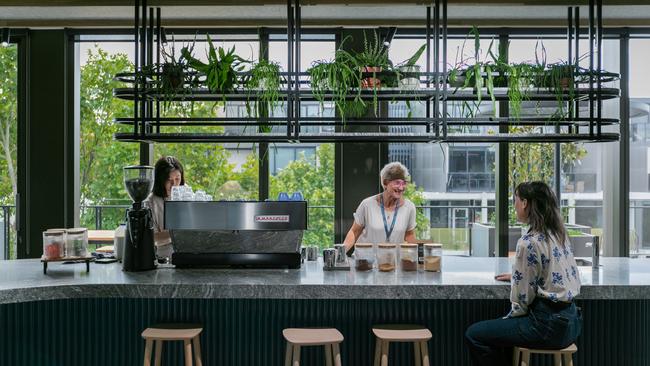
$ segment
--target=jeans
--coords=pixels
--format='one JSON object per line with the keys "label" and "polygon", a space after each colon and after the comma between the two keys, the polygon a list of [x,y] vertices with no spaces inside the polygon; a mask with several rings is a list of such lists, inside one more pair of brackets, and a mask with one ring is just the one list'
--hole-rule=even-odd
{"label": "jeans", "polygon": [[581,333],[582,323],[582,316],[579,308],[574,304],[561,309],[545,300],[535,299],[527,315],[518,317],[483,321],[470,325],[465,334],[465,341],[469,349],[474,365],[487,366],[512,366],[513,346],[540,349],[561,349],[573,343]]}

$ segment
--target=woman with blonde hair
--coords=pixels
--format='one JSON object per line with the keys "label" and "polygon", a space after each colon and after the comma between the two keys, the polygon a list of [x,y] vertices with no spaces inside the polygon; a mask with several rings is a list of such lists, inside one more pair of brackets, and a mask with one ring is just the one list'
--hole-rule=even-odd
{"label": "woman with blonde hair", "polygon": [[407,168],[399,162],[392,162],[383,167],[380,173],[380,181],[384,192],[369,197],[363,200],[358,207],[354,215],[354,222],[346,236],[344,242],[347,251],[351,250],[356,242],[373,243],[389,242],[394,243],[415,242],[416,214],[415,205],[403,196],[410,179],[410,175]]}

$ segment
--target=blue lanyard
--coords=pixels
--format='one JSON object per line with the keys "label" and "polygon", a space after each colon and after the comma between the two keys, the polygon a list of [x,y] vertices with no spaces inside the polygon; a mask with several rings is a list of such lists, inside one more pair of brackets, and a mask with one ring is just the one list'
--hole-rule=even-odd
{"label": "blue lanyard", "polygon": [[395,225],[399,207],[399,201],[396,205],[396,206],[390,230],[388,228],[385,212],[383,197],[383,194],[380,194],[380,202],[381,210],[386,237],[386,241],[389,241],[389,239],[393,231]]}

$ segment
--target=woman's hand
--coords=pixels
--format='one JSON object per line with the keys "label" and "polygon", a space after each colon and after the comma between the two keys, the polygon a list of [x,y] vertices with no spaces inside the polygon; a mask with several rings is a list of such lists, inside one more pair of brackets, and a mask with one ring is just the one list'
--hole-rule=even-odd
{"label": "woman's hand", "polygon": [[511,273],[504,273],[494,276],[495,280],[500,281],[510,282],[512,277]]}

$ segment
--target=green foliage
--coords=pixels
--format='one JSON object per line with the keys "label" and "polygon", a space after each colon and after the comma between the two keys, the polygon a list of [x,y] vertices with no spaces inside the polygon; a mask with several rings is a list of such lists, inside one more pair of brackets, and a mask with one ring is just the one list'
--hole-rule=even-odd
{"label": "green foliage", "polygon": [[[281,83],[280,70],[280,64],[266,60],[259,60],[252,68],[249,73],[244,79],[244,85],[248,95],[248,99],[246,104],[248,116],[257,117],[255,118],[269,116],[269,114],[276,106],[280,104],[280,87]],[[265,125],[260,125],[260,132],[271,132],[271,126]],[[250,100],[256,98],[256,103]],[[251,103],[255,103],[252,109]]]}
{"label": "green foliage", "polygon": [[[0,205],[13,205],[17,191],[17,131],[18,127],[17,114],[17,46],[11,45],[7,47],[0,47]],[[15,209],[10,208],[7,217],[1,215],[4,213],[0,210],[0,219],[10,221],[9,230],[10,240],[7,244],[9,248],[9,258],[16,258],[16,252]]]}
{"label": "green foliage", "polygon": [[[310,208],[308,215],[309,230],[305,232],[303,243],[325,246],[331,245],[334,241],[334,144],[322,144],[317,147],[314,161],[310,161],[303,155],[298,159],[291,162],[274,176],[270,176],[270,197],[274,198],[281,192],[291,193],[297,191],[301,191]],[[314,206],[332,206],[324,208],[319,208]]]}
{"label": "green foliage", "polygon": [[235,53],[235,46],[226,51],[221,47],[215,48],[209,35],[207,35],[207,39],[209,47],[207,54],[208,62],[207,64],[195,58],[191,53],[190,49],[184,47],[181,51],[182,56],[186,58],[190,67],[206,76],[206,84],[209,90],[214,93],[227,93],[233,91],[238,83],[237,72],[243,71],[248,61],[242,58]]}
{"label": "green foliage", "polygon": [[18,126],[17,119],[17,46],[10,46],[8,47],[0,47],[0,162],[0,201],[0,205],[6,205],[13,204],[15,195],[17,191],[17,130]]}
{"label": "green foliage", "polygon": [[369,40],[366,35],[366,32],[364,31],[363,51],[354,55],[357,65],[361,67],[375,67],[385,69],[392,67],[392,64],[389,59],[388,54],[389,49],[380,41],[376,32],[373,32],[373,39]]}
{"label": "green foliage", "polygon": [[[343,119],[350,116],[357,117],[361,115],[359,110],[365,110],[366,104],[361,97],[361,92],[360,87],[362,74],[356,58],[350,53],[341,48],[350,37],[346,37],[341,43],[341,47],[335,51],[335,55],[334,60],[329,61],[321,60],[313,62],[311,68],[307,70],[310,76],[310,82],[314,98],[319,101],[322,108],[327,93],[332,92],[332,99],[339,114]],[[353,93],[354,97],[351,104],[347,102],[349,94]]]}
{"label": "green foliage", "polygon": [[[429,239],[430,235],[430,225],[429,220],[424,213],[424,209],[418,209],[416,213],[416,238],[421,239]],[[422,188],[417,187],[415,183],[413,183],[408,185],[404,193],[404,197],[408,199],[413,202],[416,207],[426,205]]]}

